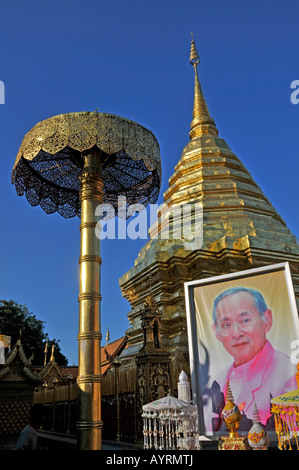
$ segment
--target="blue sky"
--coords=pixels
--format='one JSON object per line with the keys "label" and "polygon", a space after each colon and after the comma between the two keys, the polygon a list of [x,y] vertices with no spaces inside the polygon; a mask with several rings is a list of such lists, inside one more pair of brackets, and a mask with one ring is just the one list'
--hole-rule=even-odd
{"label": "blue sky", "polygon": [[[150,129],[158,140],[161,150],[163,178],[159,204],[184,147],[188,142],[192,114],[194,73],[188,62],[192,30],[201,60],[199,68],[200,78],[211,115],[215,120],[220,134],[243,162],[295,234],[299,234],[298,209],[298,147],[299,106],[291,103],[291,82],[299,79],[299,3],[294,0],[209,1],[191,0],[125,0],[104,1],[100,0],[27,1],[13,0],[0,5],[0,80],[5,84],[5,104],[0,104],[0,225],[1,264],[0,269],[0,299],[13,299],[26,306],[42,321],[49,336],[60,340],[60,345],[70,364],[77,363],[78,301],[78,263],[80,243],[79,219],[66,220],[57,214],[47,216],[40,207],[31,207],[25,197],[18,197],[10,181],[11,171],[23,136],[39,121],[61,113],[98,110],[132,119]],[[119,338],[129,326],[127,316],[131,306],[121,296],[118,279],[132,267],[144,240],[104,240],[102,244],[102,322],[103,342],[109,326],[111,340]]]}

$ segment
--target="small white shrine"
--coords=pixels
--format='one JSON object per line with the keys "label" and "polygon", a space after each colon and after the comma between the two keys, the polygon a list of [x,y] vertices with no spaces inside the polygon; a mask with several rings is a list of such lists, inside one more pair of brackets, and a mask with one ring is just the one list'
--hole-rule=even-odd
{"label": "small white shrine", "polygon": [[0,334],[0,364],[5,364],[5,349],[7,348],[9,349],[8,353],[10,351],[11,343],[11,337],[9,336]]}
{"label": "small white shrine", "polygon": [[[187,379],[187,376],[183,370],[179,376],[178,391],[179,399],[168,395],[162,398],[154,401],[143,406],[143,423],[144,449],[167,450],[194,450],[199,448],[198,435],[198,422],[197,407],[191,404],[190,384]],[[183,395],[184,400],[180,399]]]}

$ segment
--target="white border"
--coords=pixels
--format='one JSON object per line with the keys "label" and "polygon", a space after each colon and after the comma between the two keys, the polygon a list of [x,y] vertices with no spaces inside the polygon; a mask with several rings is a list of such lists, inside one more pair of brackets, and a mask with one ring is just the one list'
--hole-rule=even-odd
{"label": "white border", "polygon": [[[193,307],[193,300],[191,303],[191,295],[193,299],[193,289],[198,286],[212,284],[234,279],[250,277],[255,275],[279,271],[284,271],[292,315],[295,328],[299,331],[299,321],[295,295],[292,280],[289,264],[287,261],[283,263],[275,264],[222,275],[210,277],[198,280],[186,282],[184,284],[186,311],[187,327],[189,354],[191,380],[192,386],[193,403],[200,411],[201,407],[200,393],[198,389],[199,381],[198,374],[200,366],[199,359],[195,311]],[[202,419],[198,411],[199,435],[200,439],[202,440],[212,436],[217,436],[217,433],[203,432]]]}

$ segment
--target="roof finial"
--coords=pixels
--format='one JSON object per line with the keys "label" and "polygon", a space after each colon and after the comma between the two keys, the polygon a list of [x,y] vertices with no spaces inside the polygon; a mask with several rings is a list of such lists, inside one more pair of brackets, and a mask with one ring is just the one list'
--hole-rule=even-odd
{"label": "roof finial", "polygon": [[107,328],[106,339],[107,344],[110,340],[110,335],[109,328]]}
{"label": "roof finial", "polygon": [[50,362],[55,362],[54,351],[54,342],[52,345],[51,353]]}
{"label": "roof finial", "polygon": [[201,135],[206,134],[218,135],[217,129],[215,125],[214,119],[212,119],[209,113],[207,105],[205,101],[199,80],[197,71],[197,67],[200,62],[200,59],[198,54],[193,36],[193,33],[191,33],[192,39],[191,43],[190,64],[194,67],[195,73],[194,101],[193,112],[193,119],[191,125],[190,138],[192,139]]}
{"label": "roof finial", "polygon": [[48,345],[48,341],[46,341],[44,352],[44,365],[45,367],[47,363],[47,359]]}

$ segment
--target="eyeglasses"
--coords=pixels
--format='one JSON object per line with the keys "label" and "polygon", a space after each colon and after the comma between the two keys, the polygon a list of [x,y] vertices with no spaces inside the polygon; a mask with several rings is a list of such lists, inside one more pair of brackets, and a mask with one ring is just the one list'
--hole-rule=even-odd
{"label": "eyeglasses", "polygon": [[254,325],[256,321],[260,316],[259,314],[255,315],[249,314],[244,314],[240,319],[236,320],[222,320],[219,325],[217,323],[217,327],[222,335],[230,335],[237,328],[239,332],[240,331],[247,331],[251,329]]}

